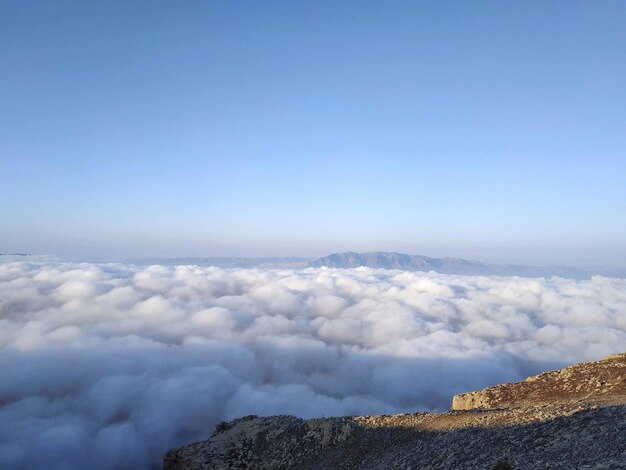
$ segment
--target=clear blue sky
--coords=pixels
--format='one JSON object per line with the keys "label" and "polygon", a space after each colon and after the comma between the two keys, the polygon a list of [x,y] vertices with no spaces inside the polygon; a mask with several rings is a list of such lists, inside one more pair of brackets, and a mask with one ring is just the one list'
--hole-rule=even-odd
{"label": "clear blue sky", "polygon": [[182,1],[15,1],[0,3],[0,252],[18,251],[83,256],[146,256],[319,255],[342,250],[386,250],[497,261],[609,266],[626,265],[626,3],[620,1],[426,2],[364,1]]}

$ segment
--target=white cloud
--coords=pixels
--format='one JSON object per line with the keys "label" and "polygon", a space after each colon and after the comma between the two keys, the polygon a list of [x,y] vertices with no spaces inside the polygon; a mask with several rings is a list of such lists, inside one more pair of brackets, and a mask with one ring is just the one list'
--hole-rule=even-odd
{"label": "white cloud", "polygon": [[159,462],[166,449],[209,436],[215,422],[248,414],[290,413],[305,417],[447,408],[452,394],[517,379],[542,370],[623,350],[626,343],[626,280],[596,277],[586,281],[457,276],[367,269],[227,270],[212,268],[81,264],[12,262],[0,265],[0,468],[110,468],[120,465],[137,469]]}

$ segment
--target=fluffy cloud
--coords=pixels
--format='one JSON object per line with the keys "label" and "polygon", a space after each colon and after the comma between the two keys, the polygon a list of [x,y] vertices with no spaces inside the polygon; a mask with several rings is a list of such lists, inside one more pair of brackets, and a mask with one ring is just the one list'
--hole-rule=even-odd
{"label": "fluffy cloud", "polygon": [[166,449],[208,437],[215,423],[247,414],[293,414],[303,417],[445,409],[454,393],[519,379],[531,373],[624,350],[626,343],[626,280],[598,277],[586,281],[457,276],[367,269],[233,270],[187,266],[143,268],[129,265],[10,262],[0,266],[0,468],[145,468],[158,463]]}

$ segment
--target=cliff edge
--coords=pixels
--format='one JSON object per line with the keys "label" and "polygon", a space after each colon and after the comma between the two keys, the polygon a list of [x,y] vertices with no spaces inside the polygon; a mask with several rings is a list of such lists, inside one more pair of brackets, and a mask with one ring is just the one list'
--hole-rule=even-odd
{"label": "cliff edge", "polygon": [[626,403],[620,400],[626,395],[626,353],[609,356],[599,361],[576,364],[563,369],[545,372],[528,378],[523,382],[503,384],[487,388],[481,391],[460,394],[453,397],[451,411],[466,410],[512,408],[536,405],[580,401],[599,403]]}
{"label": "cliff edge", "polygon": [[449,413],[414,413],[393,415],[332,418],[304,420],[289,416],[260,417],[250,416],[219,425],[210,439],[169,451],[164,458],[164,470],[221,469],[524,469],[548,468],[626,469],[626,353],[610,356],[600,361],[584,363],[531,377],[522,382],[501,385],[455,396]]}

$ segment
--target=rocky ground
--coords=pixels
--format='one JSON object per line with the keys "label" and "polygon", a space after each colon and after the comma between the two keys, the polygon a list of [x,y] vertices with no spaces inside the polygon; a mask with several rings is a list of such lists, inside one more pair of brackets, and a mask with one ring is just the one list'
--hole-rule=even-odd
{"label": "rocky ground", "polygon": [[509,469],[626,469],[626,354],[619,354],[594,362],[578,364],[561,370],[547,372],[518,383],[500,385],[480,391],[457,395],[453,398],[452,411],[438,414],[426,413],[303,420],[291,416],[247,417],[220,425],[210,439],[168,452],[164,460],[164,470],[193,469]]}

